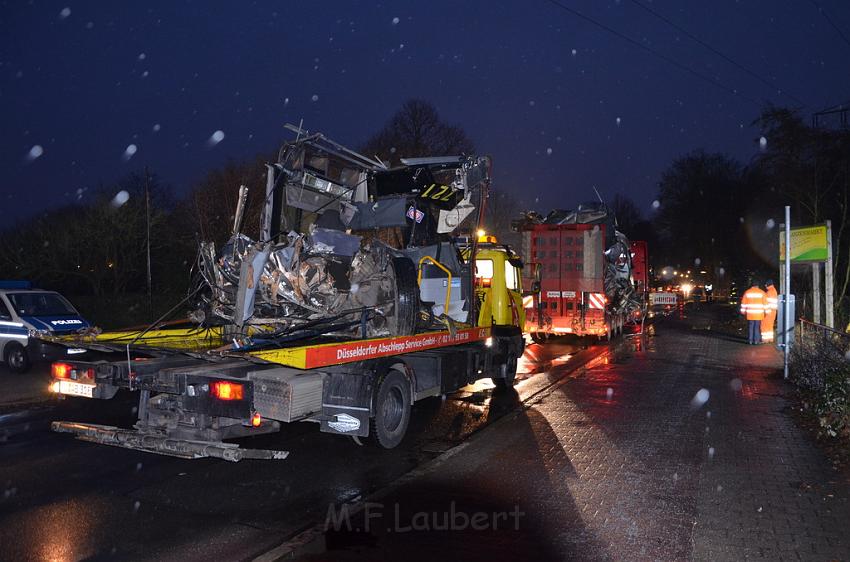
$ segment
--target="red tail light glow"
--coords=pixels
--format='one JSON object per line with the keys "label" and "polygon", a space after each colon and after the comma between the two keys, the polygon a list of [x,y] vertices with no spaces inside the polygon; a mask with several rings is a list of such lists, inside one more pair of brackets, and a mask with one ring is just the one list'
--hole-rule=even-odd
{"label": "red tail light glow", "polygon": [[65,363],[57,362],[52,364],[51,371],[52,377],[59,379],[65,379],[70,378],[70,374],[72,366]]}
{"label": "red tail light glow", "polygon": [[227,401],[230,400],[242,400],[244,395],[244,389],[242,384],[225,381],[217,381],[211,384],[211,393],[218,399]]}
{"label": "red tail light glow", "polygon": [[263,421],[259,412],[255,412],[252,416],[251,421],[251,425],[254,427],[259,427]]}

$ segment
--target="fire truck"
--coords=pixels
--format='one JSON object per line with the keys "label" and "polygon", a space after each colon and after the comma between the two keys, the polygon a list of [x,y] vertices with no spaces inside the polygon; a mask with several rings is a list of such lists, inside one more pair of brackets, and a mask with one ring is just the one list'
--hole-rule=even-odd
{"label": "fire truck", "polygon": [[543,343],[553,336],[571,334],[609,339],[622,333],[627,324],[641,322],[645,312],[648,277],[646,242],[630,242],[616,229],[613,218],[604,204],[582,204],[575,210],[551,212],[548,216],[527,218],[514,224],[522,233],[522,255],[526,268],[526,281],[533,289],[524,299],[526,310],[526,331],[536,343]]}

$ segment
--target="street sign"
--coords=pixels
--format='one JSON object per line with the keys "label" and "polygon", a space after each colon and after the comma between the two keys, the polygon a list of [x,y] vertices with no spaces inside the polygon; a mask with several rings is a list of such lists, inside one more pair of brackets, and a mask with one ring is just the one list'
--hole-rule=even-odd
{"label": "street sign", "polygon": [[789,348],[793,347],[794,341],[795,313],[795,295],[790,295],[789,303],[789,321],[787,327],[785,324],[785,300],[788,295],[780,294],[778,296],[779,300],[777,314],[776,335],[776,347],[781,350],[785,347],[785,343],[788,342]]}
{"label": "street sign", "polygon": [[[822,262],[827,261],[828,255],[828,246],[827,225],[818,225],[791,229],[791,263],[803,263]],[[785,248],[784,231],[779,236],[780,261],[784,263],[785,257]]]}

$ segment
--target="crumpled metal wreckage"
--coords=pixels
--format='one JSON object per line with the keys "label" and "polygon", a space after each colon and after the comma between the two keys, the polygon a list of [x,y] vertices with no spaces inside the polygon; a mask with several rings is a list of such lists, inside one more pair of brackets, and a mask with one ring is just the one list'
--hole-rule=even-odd
{"label": "crumpled metal wreckage", "polygon": [[294,328],[308,328],[323,321],[340,331],[360,328],[365,313],[366,336],[391,335],[400,320],[397,308],[397,272],[392,260],[400,254],[378,240],[365,241],[360,237],[342,232],[317,228],[308,234],[290,233],[282,243],[260,243],[240,234],[233,238],[217,254],[213,243],[202,243],[200,273],[211,290],[202,300],[204,307],[193,315],[195,321],[208,321],[210,316],[238,326],[253,325],[271,328],[267,336],[282,334]]}
{"label": "crumpled metal wreckage", "polygon": [[[369,337],[413,334],[424,316],[449,324],[469,320],[468,298],[455,279],[461,279],[465,265],[450,235],[481,205],[489,180],[489,157],[451,157],[404,159],[401,167],[391,169],[323,137],[291,127],[300,138],[282,147],[277,164],[269,166],[266,203],[259,242],[240,233],[247,191],[241,188],[231,239],[219,250],[210,242],[201,243],[199,263],[200,302],[189,318],[198,323],[233,325],[237,331],[234,345],[254,345],[265,337],[277,342],[314,335],[341,334]],[[290,220],[282,209],[299,209],[319,216],[305,233],[286,228]],[[454,277],[451,303],[442,302],[446,283],[427,283],[445,273],[421,259],[428,255],[447,267]],[[416,281],[421,268],[422,292]],[[426,286],[443,287],[437,291],[426,291]]]}

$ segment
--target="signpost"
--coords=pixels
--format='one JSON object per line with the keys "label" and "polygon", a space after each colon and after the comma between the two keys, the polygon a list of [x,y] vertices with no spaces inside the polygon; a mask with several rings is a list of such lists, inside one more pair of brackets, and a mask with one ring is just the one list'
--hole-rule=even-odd
{"label": "signpost", "polygon": [[[784,371],[783,373],[784,379],[788,378],[789,353],[791,340],[787,337],[789,332],[788,328],[790,317],[790,296],[791,248],[794,244],[791,237],[790,216],[790,206],[785,206],[785,218],[784,261],[785,267],[783,301],[783,318],[782,329],[784,337],[783,354]],[[781,251],[780,256],[784,255]]]}

